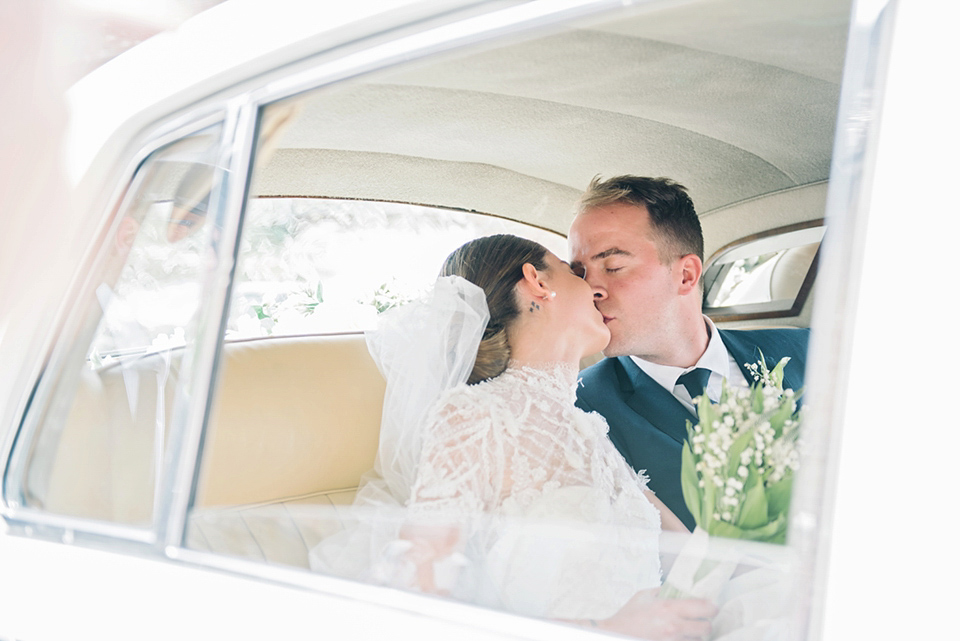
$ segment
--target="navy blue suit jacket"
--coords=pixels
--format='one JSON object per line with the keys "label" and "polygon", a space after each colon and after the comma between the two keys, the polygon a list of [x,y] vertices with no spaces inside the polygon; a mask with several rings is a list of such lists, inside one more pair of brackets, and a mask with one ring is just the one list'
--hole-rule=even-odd
{"label": "navy blue suit jacket", "polygon": [[[687,436],[686,420],[696,423],[697,417],[669,392],[643,372],[628,356],[606,359],[582,371],[582,385],[578,387],[577,406],[586,411],[595,411],[604,416],[610,426],[609,437],[634,470],[646,472],[651,490],[692,530],[696,523],[685,505],[680,484],[681,450]],[[753,376],[744,368],[745,364],[758,362],[762,352],[768,366],[772,368],[785,356],[792,357],[784,372],[784,387],[797,390],[803,386],[809,329],[771,329],[767,330],[720,330],[721,339],[742,370],[747,381],[754,381]]]}

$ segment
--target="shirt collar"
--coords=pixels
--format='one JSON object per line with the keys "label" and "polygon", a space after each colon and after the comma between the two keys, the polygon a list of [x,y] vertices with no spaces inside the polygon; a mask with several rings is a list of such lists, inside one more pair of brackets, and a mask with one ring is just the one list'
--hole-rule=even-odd
{"label": "shirt collar", "polygon": [[672,392],[680,375],[696,368],[705,368],[717,373],[725,380],[729,375],[730,369],[730,359],[726,348],[714,323],[706,316],[702,316],[710,336],[706,350],[694,366],[685,368],[654,363],[647,361],[636,356],[630,356],[640,369],[668,391]]}

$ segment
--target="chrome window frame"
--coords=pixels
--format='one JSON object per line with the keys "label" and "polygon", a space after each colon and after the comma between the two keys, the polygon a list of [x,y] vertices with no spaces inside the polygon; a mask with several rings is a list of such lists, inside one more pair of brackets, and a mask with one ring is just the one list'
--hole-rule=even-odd
{"label": "chrome window frame", "polygon": [[[136,190],[140,167],[151,155],[165,146],[215,125],[223,124],[219,145],[221,156],[228,133],[226,125],[230,118],[229,110],[220,105],[213,109],[207,108],[174,120],[138,146],[130,161],[125,164],[116,187],[102,209],[112,213],[102,217],[102,224],[89,248],[79,273],[69,287],[69,292],[60,310],[61,321],[56,325],[57,331],[38,366],[31,396],[18,411],[18,425],[4,444],[4,462],[2,515],[13,528],[64,540],[96,543],[108,539],[121,539],[151,546],[157,542],[158,516],[155,512],[151,526],[139,526],[52,513],[22,504],[22,480],[28,464],[29,445],[36,435],[38,416],[31,412],[32,407],[45,407],[65,366],[69,343],[58,338],[61,332],[74,337],[86,310],[81,304],[80,295],[91,288],[91,282],[104,258],[107,244],[106,239],[126,210],[126,206]],[[171,423],[171,436],[181,428],[174,419]]]}
{"label": "chrome window frame", "polygon": [[898,0],[854,0],[847,47],[824,219],[830,230],[820,245],[819,270],[822,274],[846,274],[846,278],[820,278],[815,295],[811,325],[814,329],[806,368],[804,448],[799,471],[794,482],[788,541],[797,549],[800,590],[794,607],[795,639],[815,639],[821,636],[824,624],[825,589],[829,567],[831,528],[839,469],[840,449],[859,285],[863,260],[865,232],[869,216],[869,201],[878,139],[884,87]]}

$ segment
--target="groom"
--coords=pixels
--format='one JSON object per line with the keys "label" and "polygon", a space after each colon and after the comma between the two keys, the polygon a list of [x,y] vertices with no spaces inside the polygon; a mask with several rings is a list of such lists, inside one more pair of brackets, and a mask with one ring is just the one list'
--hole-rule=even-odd
{"label": "groom", "polygon": [[720,330],[702,312],[703,237],[699,219],[685,188],[670,179],[621,176],[602,181],[596,177],[580,200],[578,212],[569,232],[571,267],[596,289],[595,302],[612,334],[604,360],[583,371],[577,404],[584,410],[600,412],[610,424],[610,438],[633,468],[649,475],[649,487],[691,530],[696,525],[684,502],[680,485],[681,449],[686,437],[686,421],[697,422],[692,399],[704,392],[716,401],[725,378],[729,385],[747,385],[754,380],[744,365],[758,362],[761,350],[769,368],[788,355],[791,359],[784,372],[784,387],[795,389],[802,387],[809,329],[779,329],[744,331]]}

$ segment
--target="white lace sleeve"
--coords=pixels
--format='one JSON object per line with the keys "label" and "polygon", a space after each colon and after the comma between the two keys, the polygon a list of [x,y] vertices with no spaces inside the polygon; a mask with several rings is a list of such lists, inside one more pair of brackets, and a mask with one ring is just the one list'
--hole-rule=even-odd
{"label": "white lace sleeve", "polygon": [[499,495],[504,471],[502,459],[493,455],[495,444],[493,421],[489,409],[480,404],[464,385],[446,394],[431,414],[429,426],[424,438],[424,447],[408,507],[413,516],[446,514],[455,517],[478,514],[493,508]]}

